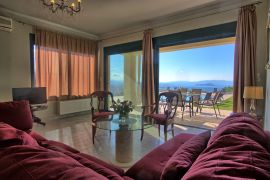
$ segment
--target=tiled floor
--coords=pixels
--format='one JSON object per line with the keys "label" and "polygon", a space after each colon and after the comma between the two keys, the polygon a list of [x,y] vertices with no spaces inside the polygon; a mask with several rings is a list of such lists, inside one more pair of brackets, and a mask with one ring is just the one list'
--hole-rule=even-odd
{"label": "tiled floor", "polygon": [[[122,167],[129,167],[147,153],[156,147],[164,142],[164,136],[161,130],[161,137],[158,137],[158,131],[156,127],[152,127],[145,130],[143,141],[140,141],[140,131],[135,131],[133,137],[133,161],[127,164],[120,164],[115,161],[115,134],[113,131],[110,137],[109,131],[97,129],[97,132],[94,146],[92,143],[91,123],[90,119],[90,115],[82,115],[78,116],[53,120],[47,120],[45,128],[44,126],[34,124],[34,130],[38,132],[44,136],[48,139],[62,142],[75,148],[85,153],[90,154],[111,163],[116,164]],[[182,133],[190,133],[197,134],[206,130],[194,128],[175,125],[175,135]],[[168,139],[172,138],[170,133],[169,133]]]}

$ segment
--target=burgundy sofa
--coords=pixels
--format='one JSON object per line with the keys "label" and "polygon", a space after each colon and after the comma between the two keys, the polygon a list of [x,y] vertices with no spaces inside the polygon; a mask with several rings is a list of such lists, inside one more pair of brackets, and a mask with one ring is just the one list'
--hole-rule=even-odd
{"label": "burgundy sofa", "polygon": [[136,163],[126,172],[120,168],[102,161],[92,156],[80,152],[62,143],[48,140],[32,130],[32,122],[28,101],[15,102],[0,103],[0,179],[7,179],[11,180],[24,179],[68,179],[72,180],[77,179],[111,179],[115,180],[126,179],[151,180],[168,179],[257,179],[270,179],[270,135],[264,132],[259,122],[247,114],[235,114],[225,119],[211,136],[210,130],[197,135],[189,134],[181,134],[163,144],[153,150]]}
{"label": "burgundy sofa", "polygon": [[211,179],[226,179],[230,180],[241,179],[270,179],[270,134],[264,131],[261,126],[260,122],[249,115],[244,113],[234,114],[223,120],[211,137],[210,136],[210,132],[205,132],[198,135],[185,134],[181,134],[153,150],[132,166],[126,173],[126,175],[134,179],[141,180],[145,179],[150,180],[163,179],[161,180],[182,179],[206,180]]}
{"label": "burgundy sofa", "polygon": [[23,179],[21,180],[36,179],[44,180],[51,179],[68,179],[73,180],[77,179],[94,180],[110,179],[117,180],[130,179],[129,177],[125,177],[124,170],[113,165],[107,163],[92,156],[80,152],[62,143],[48,140],[37,133],[31,130],[32,126],[32,118],[28,102],[26,101],[21,101],[19,102],[12,102],[0,103],[0,179],[7,180],[14,180]]}

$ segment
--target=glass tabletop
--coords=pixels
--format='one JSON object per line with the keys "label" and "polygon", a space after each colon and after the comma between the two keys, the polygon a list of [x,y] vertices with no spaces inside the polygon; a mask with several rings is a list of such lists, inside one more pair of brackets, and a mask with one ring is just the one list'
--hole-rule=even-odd
{"label": "glass tabletop", "polygon": [[116,131],[124,130],[133,131],[145,129],[149,128],[153,126],[153,121],[151,120],[149,121],[141,116],[141,115],[130,114],[128,118],[124,118],[120,119],[119,116],[119,114],[113,114],[115,115],[110,115],[112,116],[98,118],[95,123],[96,128],[107,130]]}

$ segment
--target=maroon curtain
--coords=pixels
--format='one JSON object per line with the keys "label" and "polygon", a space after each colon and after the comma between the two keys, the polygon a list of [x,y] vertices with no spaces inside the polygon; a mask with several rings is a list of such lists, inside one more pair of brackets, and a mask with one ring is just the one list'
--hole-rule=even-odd
{"label": "maroon curtain", "polygon": [[255,86],[255,77],[256,45],[257,27],[256,16],[256,9],[255,5],[249,5],[241,8],[238,19],[237,25],[236,36],[235,50],[234,71],[234,80],[233,103],[233,112],[243,112],[243,111],[247,112],[249,107],[249,103],[245,100],[243,98],[244,86]]}
{"label": "maroon curtain", "polygon": [[[153,51],[152,32],[152,30],[147,30],[144,32],[143,43],[143,57],[142,76],[142,102],[143,106],[146,106],[151,105],[154,103],[155,99],[154,78],[154,68]],[[147,108],[145,112],[146,113],[150,113],[148,112],[152,110]]]}

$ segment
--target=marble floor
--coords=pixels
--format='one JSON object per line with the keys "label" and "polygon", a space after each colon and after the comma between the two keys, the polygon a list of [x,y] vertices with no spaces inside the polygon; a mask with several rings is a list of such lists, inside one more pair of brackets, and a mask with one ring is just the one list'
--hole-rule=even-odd
{"label": "marble floor", "polygon": [[[164,135],[161,130],[161,137],[158,136],[158,131],[156,127],[152,127],[145,130],[143,141],[140,141],[140,131],[135,131],[133,135],[133,161],[127,164],[122,164],[115,161],[115,132],[109,133],[109,131],[97,129],[95,140],[95,144],[92,144],[92,140],[91,123],[90,116],[89,114],[83,115],[65,118],[60,119],[48,120],[46,122],[46,126],[35,124],[33,129],[38,132],[49,140],[53,140],[62,142],[75,148],[84,153],[90,154],[103,160],[107,162],[115,164],[121,167],[127,168],[129,167],[146,154],[159,145],[164,143]],[[206,130],[195,128],[175,125],[175,135],[182,133],[190,133],[197,134],[202,132]],[[170,133],[169,133],[168,139],[172,138]]]}

